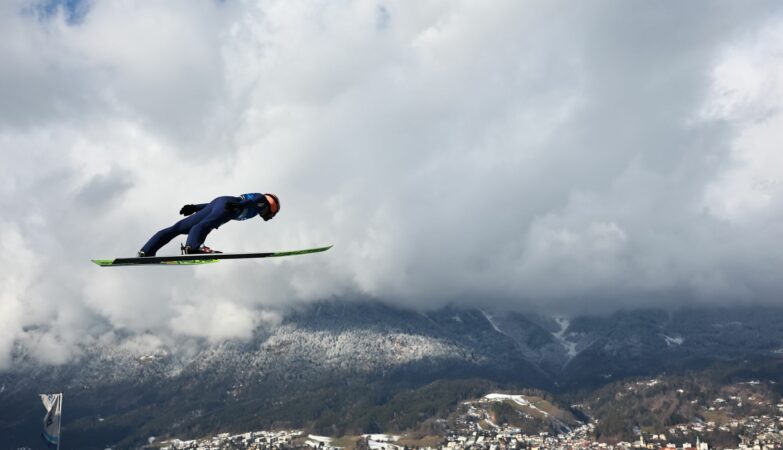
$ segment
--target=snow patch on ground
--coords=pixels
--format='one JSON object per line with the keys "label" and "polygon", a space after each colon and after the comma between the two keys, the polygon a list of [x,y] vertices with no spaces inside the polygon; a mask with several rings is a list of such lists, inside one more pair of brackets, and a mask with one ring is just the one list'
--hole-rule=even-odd
{"label": "snow patch on ground", "polygon": [[528,401],[524,396],[520,395],[501,394],[497,393],[492,393],[485,396],[484,395],[484,399],[491,401],[495,401],[500,402],[504,401],[509,400],[521,406],[525,406],[535,410],[546,416],[550,415],[548,413],[540,409]]}
{"label": "snow patch on ground", "polygon": [[[252,364],[256,367],[264,367],[275,361],[277,365],[290,363],[294,365],[303,358],[322,367],[341,370],[348,367],[355,367],[363,371],[370,371],[398,366],[419,360],[445,358],[460,358],[463,352],[459,345],[440,339],[419,335],[400,332],[394,333],[382,333],[371,330],[346,330],[341,332],[321,331],[309,331],[290,325],[282,325],[263,344],[257,353],[246,358],[244,364]],[[209,366],[215,364],[207,359],[199,362]]]}
{"label": "snow patch on ground", "polygon": [[313,441],[315,442],[327,444],[331,443],[333,439],[329,437],[309,434],[311,435],[308,435],[308,439]]}
{"label": "snow patch on ground", "polygon": [[393,435],[379,434],[366,434],[362,436],[368,440],[368,444],[371,449],[384,450],[391,450],[402,449],[403,447],[392,443],[399,440],[400,436]]}
{"label": "snow patch on ground", "polygon": [[401,437],[397,435],[375,434],[364,434],[363,437],[376,441],[383,442],[396,442]]}
{"label": "snow patch on ground", "polygon": [[492,427],[496,429],[500,429],[502,427],[500,427],[491,420],[491,419],[487,417],[487,418],[484,419],[486,423],[487,423]]}
{"label": "snow patch on ground", "polygon": [[494,329],[496,331],[502,334],[505,334],[496,324],[493,320],[491,316],[489,314],[482,310],[480,310],[481,312]]}
{"label": "snow patch on ground", "polygon": [[563,346],[567,353],[570,359],[576,356],[578,353],[576,349],[577,344],[566,339],[565,334],[570,325],[570,320],[564,317],[555,317],[554,319],[560,327],[560,331],[553,333],[553,335],[559,343]]}
{"label": "snow patch on ground", "polygon": [[668,347],[675,346],[679,346],[683,344],[684,342],[684,338],[680,337],[672,337],[665,335],[663,335],[664,339]]}

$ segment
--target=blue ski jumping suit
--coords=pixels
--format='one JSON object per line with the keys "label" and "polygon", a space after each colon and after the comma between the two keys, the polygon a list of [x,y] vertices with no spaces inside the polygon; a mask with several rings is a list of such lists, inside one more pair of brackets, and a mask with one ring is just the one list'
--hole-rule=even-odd
{"label": "blue ski jumping suit", "polygon": [[[141,250],[148,256],[153,256],[162,247],[178,235],[188,234],[186,245],[194,249],[199,248],[203,243],[210,232],[231,220],[246,220],[260,214],[259,202],[267,202],[261,193],[247,193],[238,197],[232,196],[224,196],[216,198],[209,203],[195,205],[197,212],[181,220],[169,227],[161,230],[151,237]],[[227,209],[227,203],[235,203],[239,205],[235,208]]]}

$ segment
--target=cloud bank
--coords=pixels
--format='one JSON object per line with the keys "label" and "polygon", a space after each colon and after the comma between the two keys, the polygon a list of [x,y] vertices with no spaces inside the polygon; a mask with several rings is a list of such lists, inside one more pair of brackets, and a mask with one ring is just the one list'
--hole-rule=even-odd
{"label": "cloud bank", "polygon": [[[783,255],[776,247],[783,238],[783,138],[783,12],[777,2],[650,4],[605,1],[585,4],[507,0],[485,3],[454,1],[190,1],[150,2],[107,0],[38,3],[10,0],[0,6],[0,209],[0,368],[7,368],[22,347],[44,362],[61,363],[75,356],[79,346],[127,332],[155,345],[182,340],[247,338],[258,325],[276,323],[286,308],[325,298],[374,298],[420,309],[455,303],[501,309],[547,309],[576,313],[648,305],[780,303],[783,283],[779,274]],[[229,223],[208,238],[214,248],[239,252],[291,249],[334,243],[329,253],[274,261],[248,261],[194,268],[98,269],[88,259],[134,254],[152,233],[176,220],[180,205],[257,190],[279,193],[283,210],[273,222]],[[160,253],[177,251],[177,240]]]}

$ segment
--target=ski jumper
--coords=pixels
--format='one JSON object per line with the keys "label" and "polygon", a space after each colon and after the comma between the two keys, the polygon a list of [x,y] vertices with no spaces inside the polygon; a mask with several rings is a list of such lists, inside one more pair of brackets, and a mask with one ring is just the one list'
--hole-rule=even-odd
{"label": "ski jumper", "polygon": [[264,195],[259,193],[247,193],[238,197],[232,196],[225,196],[219,197],[206,204],[195,205],[196,212],[172,225],[157,232],[141,249],[147,256],[153,256],[162,247],[178,235],[188,234],[186,245],[194,249],[199,248],[204,242],[207,236],[211,231],[232,220],[246,220],[259,215],[261,209],[258,205],[259,202],[267,203]]}

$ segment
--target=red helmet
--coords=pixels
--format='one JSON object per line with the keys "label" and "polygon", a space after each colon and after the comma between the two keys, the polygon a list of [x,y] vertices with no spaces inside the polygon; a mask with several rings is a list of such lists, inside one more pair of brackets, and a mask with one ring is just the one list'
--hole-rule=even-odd
{"label": "red helmet", "polygon": [[271,219],[279,212],[280,208],[280,202],[278,198],[275,194],[269,193],[265,193],[264,195],[269,207],[262,209],[261,216],[265,222]]}

